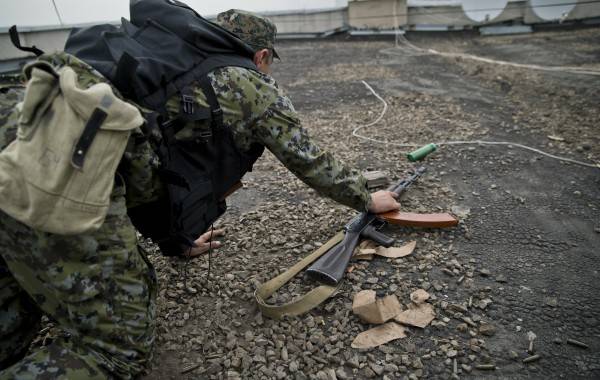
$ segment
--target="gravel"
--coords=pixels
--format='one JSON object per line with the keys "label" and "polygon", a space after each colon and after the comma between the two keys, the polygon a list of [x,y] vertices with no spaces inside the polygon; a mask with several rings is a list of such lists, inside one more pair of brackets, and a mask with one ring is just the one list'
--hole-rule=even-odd
{"label": "gravel", "polygon": [[[537,273],[537,263],[526,260],[530,252],[566,249],[572,246],[552,239],[533,227],[513,228],[509,225],[489,226],[481,223],[493,212],[501,213],[507,206],[534,207],[535,197],[493,178],[474,189],[464,183],[486,177],[472,172],[493,162],[500,174],[550,159],[509,148],[499,158],[484,149],[458,146],[446,148],[428,158],[429,173],[403,196],[402,208],[416,212],[458,212],[465,218],[457,228],[435,230],[389,227],[383,231],[397,240],[396,247],[413,240],[418,241],[413,255],[398,259],[375,258],[371,261],[357,261],[334,296],[305,316],[275,321],[261,316],[252,296],[257,285],[282,272],[335,235],[356,212],[319,196],[285,169],[269,152],[245,179],[245,186],[231,198],[229,210],[217,225],[228,230],[223,247],[213,253],[209,277],[207,256],[190,261],[160,256],[151,241],[144,242],[159,276],[158,329],[155,359],[147,379],[209,378],[320,379],[384,378],[395,379],[446,379],[452,377],[456,358],[458,376],[500,373],[510,358],[509,351],[521,352],[524,347],[513,347],[522,335],[515,327],[556,332],[537,339],[539,350],[577,350],[586,368],[599,372],[597,351],[570,344],[551,344],[557,336],[588,342],[583,327],[569,336],[557,319],[576,297],[560,298],[551,291],[523,301],[522,294],[535,287],[519,269]],[[377,118],[382,106],[359,81],[371,82],[388,103],[388,111],[378,126],[361,131],[373,138],[412,142],[486,138],[530,139],[530,134],[560,136],[564,141],[544,139],[542,147],[555,153],[589,161],[600,161],[600,145],[592,128],[597,125],[598,111],[586,103],[599,98],[597,86],[584,87],[578,95],[561,77],[550,76],[555,85],[548,87],[543,74],[430,56],[416,57],[386,55],[382,51],[394,44],[388,40],[335,40],[286,43],[280,50],[285,57],[274,74],[290,93],[306,127],[319,143],[344,161],[365,171],[383,170],[395,180],[412,168],[400,149],[391,149],[350,137],[353,129]],[[416,289],[426,289],[437,315],[431,325],[423,329],[407,327],[407,337],[367,351],[349,348],[356,335],[370,328],[351,313],[352,298],[359,290],[374,289],[379,297],[394,293],[405,306]],[[313,288],[315,284],[298,275],[267,302],[285,303]],[[446,37],[421,41],[438,50],[480,48],[481,38],[467,36],[460,39]],[[487,261],[485,257],[519,249],[518,243],[504,244],[509,237],[524,241],[526,253],[518,268]],[[552,375],[552,359],[526,364],[519,357],[510,376],[526,379],[536,367],[547,378]],[[569,191],[581,191],[580,201],[589,205],[573,208],[571,217],[597,214],[598,203],[582,182]],[[561,41],[565,34],[596,40],[600,32],[586,30],[549,33],[547,38]],[[489,37],[482,41],[493,50],[496,45],[526,43],[527,37],[513,41],[505,37]],[[591,334],[599,330],[591,309],[576,312],[587,313]],[[502,122],[491,122],[480,108],[502,116]],[[439,83],[413,79],[434,72]],[[585,53],[594,47],[583,43],[568,47]],[[580,374],[574,361],[563,361],[571,373]],[[545,316],[535,321],[547,327],[530,326],[529,315]],[[465,171],[451,162],[464,162],[471,166]],[[510,111],[495,106],[507,103]],[[419,65],[407,64],[418,57]],[[598,239],[593,226],[590,234]],[[571,319],[584,319],[575,313]]]}

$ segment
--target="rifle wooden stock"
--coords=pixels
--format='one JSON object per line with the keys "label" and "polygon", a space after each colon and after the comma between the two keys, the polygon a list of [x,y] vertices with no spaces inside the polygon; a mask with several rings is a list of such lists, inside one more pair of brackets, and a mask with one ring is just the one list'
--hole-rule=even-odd
{"label": "rifle wooden stock", "polygon": [[377,216],[390,224],[413,227],[436,228],[443,228],[457,226],[459,221],[455,217],[448,213],[424,214],[395,211],[379,214]]}

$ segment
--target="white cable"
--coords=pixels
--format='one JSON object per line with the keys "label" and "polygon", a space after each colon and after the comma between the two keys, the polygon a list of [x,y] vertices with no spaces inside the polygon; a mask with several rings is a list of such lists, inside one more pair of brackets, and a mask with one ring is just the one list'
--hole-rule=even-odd
{"label": "white cable", "polygon": [[384,116],[388,109],[388,105],[386,101],[376,93],[372,87],[365,81],[361,82],[370,90],[373,95],[383,103],[384,107],[381,113],[377,119],[370,123],[366,125],[360,126],[354,129],[352,133],[353,136],[366,140],[374,142],[394,145],[396,144],[373,139],[366,136],[360,135],[358,133],[359,130],[370,127],[378,123]]}
{"label": "white cable", "polygon": [[[398,0],[394,0],[393,5],[393,12],[395,35],[395,45],[396,49],[400,49],[399,39],[402,39],[405,46],[407,46],[414,51],[419,53],[419,55],[428,54],[438,55],[451,58],[457,58],[469,59],[490,64],[494,64],[536,70],[558,72],[567,72],[577,74],[600,76],[600,70],[588,69],[579,67],[559,66],[547,66],[528,64],[523,64],[490,59],[469,54],[440,52],[433,49],[424,49],[411,44],[405,37],[400,35],[396,3]],[[393,49],[385,49],[380,52],[387,54],[397,55],[393,53]]]}
{"label": "white cable", "polygon": [[[405,38],[397,34],[396,37],[396,48],[400,48],[398,45],[398,41],[402,38],[403,45],[420,54],[427,54],[438,55],[451,58],[460,58],[473,60],[490,64],[494,64],[534,70],[556,72],[566,72],[576,74],[600,76],[600,70],[588,69],[580,67],[566,66],[546,66],[530,64],[524,64],[497,60],[481,57],[469,54],[457,53],[442,52],[432,49],[426,49],[418,47],[411,43]],[[394,54],[393,49],[385,49],[380,52],[386,54]]]}
{"label": "white cable", "polygon": [[[445,145],[465,145],[469,144],[488,145],[508,145],[517,147],[540,154],[547,157],[562,161],[593,168],[600,169],[599,163],[595,165],[547,153],[541,150],[521,144],[510,142],[501,142],[477,140],[463,141],[457,140],[459,141],[451,141],[435,142],[435,144],[440,146]],[[402,147],[420,147],[426,144],[399,143],[380,140],[357,134],[362,129],[370,127],[378,123],[384,116],[388,108],[388,103],[365,81],[361,81],[371,92],[374,96],[382,102],[384,106],[382,111],[378,118],[371,123],[358,127],[353,130],[352,135],[360,139],[377,143]],[[404,154],[408,152],[400,152]]]}

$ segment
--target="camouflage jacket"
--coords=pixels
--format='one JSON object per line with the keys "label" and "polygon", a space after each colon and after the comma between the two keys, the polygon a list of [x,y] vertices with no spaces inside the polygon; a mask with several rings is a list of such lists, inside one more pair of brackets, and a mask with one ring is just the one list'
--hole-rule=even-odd
{"label": "camouflage jacket", "polygon": [[0,130],[0,152],[11,142],[16,138],[17,130],[17,121],[13,111],[13,109],[17,103],[23,100],[23,98],[25,87],[21,84],[16,76],[0,76],[0,126],[4,126]]}
{"label": "camouflage jacket", "polygon": [[[367,208],[370,197],[366,187],[366,180],[359,172],[344,165],[330,153],[320,149],[311,139],[301,124],[297,114],[289,98],[284,94],[272,77],[255,71],[237,67],[226,67],[210,72],[209,78],[218,96],[218,100],[223,112],[224,125],[232,130],[236,147],[242,151],[247,151],[252,144],[260,144],[270,150],[287,168],[308,185],[320,193],[357,210],[363,211]],[[119,171],[127,185],[127,197],[128,207],[136,206],[156,199],[164,190],[156,170],[160,163],[142,132],[137,129],[132,135]],[[98,78],[86,64],[64,53],[41,57],[57,65],[68,64],[80,74],[79,83],[83,88],[103,80]],[[10,120],[8,112],[18,100],[17,91],[4,89],[4,95],[0,95],[0,121],[16,124],[16,120]],[[194,122],[187,125],[177,133],[177,138],[192,138],[208,127],[201,122]],[[180,107],[178,95],[167,102],[167,110],[175,116]],[[209,103],[198,85],[194,90],[196,101],[207,108]],[[2,147],[11,140],[3,138]]]}
{"label": "camouflage jacket", "polygon": [[[308,185],[320,193],[340,203],[363,212],[367,207],[370,197],[366,187],[366,179],[356,170],[350,168],[338,160],[330,153],[319,148],[312,140],[302,126],[297,113],[290,100],[279,87],[274,79],[268,75],[259,72],[238,67],[227,67],[214,70],[208,75],[224,114],[224,125],[232,130],[237,148],[242,151],[248,151],[252,144],[259,144],[265,147],[271,152],[294,174]],[[177,134],[190,139],[206,126],[199,123],[189,123]],[[168,111],[174,115],[179,111],[179,97],[173,97],[167,104]],[[194,94],[199,105],[209,107],[206,99],[200,88],[196,86]]]}

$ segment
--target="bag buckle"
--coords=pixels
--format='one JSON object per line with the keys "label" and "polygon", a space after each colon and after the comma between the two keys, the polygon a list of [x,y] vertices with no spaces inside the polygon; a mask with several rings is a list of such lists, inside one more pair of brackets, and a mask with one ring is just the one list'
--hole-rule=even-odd
{"label": "bag buckle", "polygon": [[207,130],[200,131],[199,136],[199,137],[203,139],[207,139],[213,136],[212,131],[208,130]]}
{"label": "bag buckle", "polygon": [[187,95],[183,95],[182,98],[182,103],[183,107],[182,108],[184,113],[189,114],[194,114],[195,110],[194,109],[195,100],[193,96]]}

